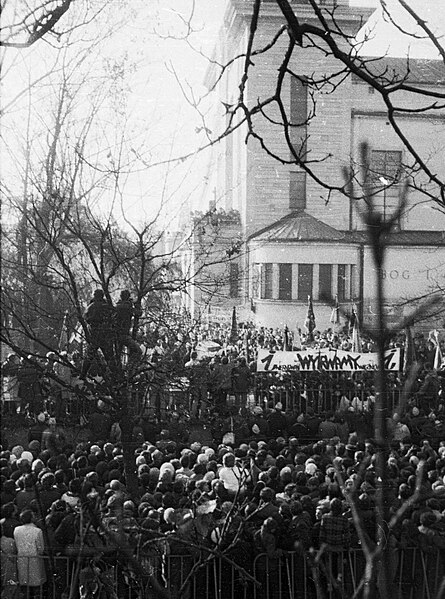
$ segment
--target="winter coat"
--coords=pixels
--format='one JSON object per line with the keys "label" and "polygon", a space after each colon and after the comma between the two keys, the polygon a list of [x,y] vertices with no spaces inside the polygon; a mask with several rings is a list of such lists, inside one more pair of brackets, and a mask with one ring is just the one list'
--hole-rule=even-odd
{"label": "winter coat", "polygon": [[17,549],[18,560],[17,560],[19,584],[23,586],[28,586],[37,587],[43,585],[46,581],[46,577],[44,561],[42,557],[44,550],[44,543],[43,532],[35,524],[31,523],[18,526],[14,531],[14,538]]}

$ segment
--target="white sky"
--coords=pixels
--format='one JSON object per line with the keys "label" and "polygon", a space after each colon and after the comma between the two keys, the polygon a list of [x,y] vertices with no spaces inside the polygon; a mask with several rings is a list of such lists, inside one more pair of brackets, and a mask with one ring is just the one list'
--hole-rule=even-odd
{"label": "white sky", "polygon": [[[436,59],[440,58],[439,52],[412,18],[401,5],[398,0],[386,0],[386,5],[395,22],[405,31],[419,37],[412,37],[405,35],[393,25],[383,13],[378,0],[354,0],[355,5],[366,6],[376,6],[376,10],[360,33],[362,35],[367,34],[369,38],[362,50],[363,54],[370,56],[380,56],[385,53],[391,56],[397,57],[426,58]],[[408,5],[415,10],[420,17],[425,20],[427,25],[440,39],[443,46],[445,41],[445,0],[408,0]]]}
{"label": "white sky", "polygon": [[[203,81],[207,61],[180,39],[163,39],[159,36],[185,35],[184,19],[188,20],[193,0],[127,0],[125,13],[132,12],[132,18],[113,35],[108,42],[101,44],[96,57],[91,53],[92,70],[85,88],[83,103],[79,101],[76,114],[85,116],[95,75],[101,72],[105,58],[121,60],[125,56],[126,69],[132,72],[126,80],[128,105],[125,148],[132,161],[132,173],[122,179],[125,216],[141,221],[152,216],[154,207],[171,198],[171,210],[167,211],[166,228],[172,223],[173,206],[188,205],[199,196],[205,177],[206,156],[200,154],[185,162],[160,168],[153,167],[154,163],[195,150],[204,142],[199,116],[185,101],[174,77],[168,70],[171,64],[184,84],[188,84],[197,98],[204,94]],[[32,104],[33,148],[44,151],[46,135],[51,126],[50,108],[55,88],[49,88],[46,81],[16,102],[3,120],[2,131],[8,147],[2,146],[2,174],[12,177],[18,165],[23,163],[23,147],[28,101]],[[3,107],[23,88],[28,78],[34,79],[48,70],[60,52],[57,48],[44,43],[40,43],[29,51],[7,51],[5,65],[12,65],[5,75],[2,96]],[[437,53],[426,40],[408,39],[382,18],[380,9],[371,18],[372,32],[362,51],[366,55],[380,55],[384,53],[395,56],[436,57]],[[224,12],[226,0],[195,0],[194,27],[196,31],[190,38],[196,48],[210,56]],[[100,113],[93,143],[89,149],[91,160],[107,166],[107,153],[119,140],[112,137],[120,134],[111,111],[112,102],[105,101]],[[409,0],[436,32],[445,32],[445,0]],[[104,14],[99,20],[74,34],[91,40],[98,39],[106,21]],[[414,30],[411,20],[402,18],[404,12],[397,0],[387,0],[388,6],[405,29]],[[110,22],[119,18],[120,1],[109,2],[108,18]],[[368,6],[373,4],[372,0],[353,0],[352,4]],[[80,52],[81,46],[76,42],[68,53],[72,56]],[[211,107],[209,102],[201,107],[205,111]],[[113,151],[111,159],[116,159]]]}

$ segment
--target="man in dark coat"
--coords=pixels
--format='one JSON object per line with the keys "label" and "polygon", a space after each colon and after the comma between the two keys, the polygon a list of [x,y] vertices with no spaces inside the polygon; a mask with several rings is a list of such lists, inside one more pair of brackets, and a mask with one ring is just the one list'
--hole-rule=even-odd
{"label": "man in dark coat", "polygon": [[121,292],[120,297],[115,307],[115,317],[117,340],[117,354],[120,358],[124,345],[129,351],[129,362],[133,363],[141,358],[142,351],[139,345],[131,335],[131,329],[133,322],[133,318],[141,315],[141,310],[132,300],[129,291],[125,289]]}
{"label": "man in dark coat", "polygon": [[269,432],[270,436],[274,438],[285,436],[287,427],[287,421],[282,411],[282,405],[279,401],[275,406],[273,411],[269,414],[268,418]]}
{"label": "man in dark coat", "polygon": [[17,374],[18,386],[18,393],[20,400],[20,412],[23,414],[28,406],[29,413],[34,415],[40,413],[43,409],[42,384],[42,374],[39,370],[34,360],[33,356],[28,356],[28,358],[23,360]]}
{"label": "man in dark coat", "polygon": [[112,305],[105,300],[103,291],[99,289],[94,292],[93,298],[88,307],[85,314],[85,319],[89,328],[89,340],[87,354],[82,367],[82,374],[85,376],[88,372],[93,360],[97,355],[97,350],[101,350],[106,361],[110,367],[113,363],[113,320],[114,310]]}
{"label": "man in dark coat", "polygon": [[250,435],[250,440],[267,440],[269,436],[269,426],[267,421],[263,414],[263,410],[260,405],[253,408],[253,413],[252,417],[249,421]]}
{"label": "man in dark coat", "polygon": [[251,387],[252,375],[244,357],[241,357],[237,366],[234,367],[232,371],[232,380],[233,390],[235,394],[235,405],[238,411],[241,407],[245,407],[247,402],[247,395]]}

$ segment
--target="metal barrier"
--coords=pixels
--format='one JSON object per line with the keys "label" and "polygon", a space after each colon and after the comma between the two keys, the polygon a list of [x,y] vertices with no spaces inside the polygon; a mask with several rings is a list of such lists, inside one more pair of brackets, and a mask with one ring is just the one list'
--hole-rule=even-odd
{"label": "metal barrier", "polygon": [[[264,407],[265,402],[282,403],[284,411],[305,412],[308,406],[312,407],[316,414],[336,410],[340,399],[336,385],[341,386],[341,374],[329,372],[329,379],[318,379],[311,373],[302,372],[286,373],[283,378],[282,372],[254,373],[251,392],[255,403]],[[190,410],[190,401],[187,380],[182,376],[165,388],[152,387],[150,381],[140,382],[131,391],[131,400],[136,413],[143,413],[149,406],[164,418],[166,410]],[[69,391],[46,407],[50,413],[54,414],[59,422],[76,423],[85,423],[95,407],[95,401]],[[10,392],[6,389],[7,377],[5,377],[1,396],[3,412],[15,414],[18,406],[18,401],[12,401]],[[400,389],[388,388],[387,392],[389,412],[393,413],[400,400]],[[361,390],[358,394],[360,400],[367,399]]]}
{"label": "metal barrier", "polygon": [[[329,411],[336,411],[343,391],[339,391],[342,387],[342,373],[329,372],[329,380],[316,378],[312,373],[300,372],[288,372],[283,376],[281,372],[258,373],[254,374],[254,391],[256,399],[256,403],[263,406],[265,400],[276,402],[281,402],[285,411],[291,411],[299,413],[306,412],[307,407],[312,407],[317,414]],[[400,401],[401,389],[388,387],[386,391],[389,410],[392,414]],[[346,392],[350,400],[354,396],[358,396],[361,401],[366,401],[366,393],[362,389]]]}
{"label": "metal barrier", "polygon": [[[110,599],[144,599],[153,595],[156,586],[167,591],[172,599],[317,599],[316,584],[328,599],[352,597],[357,590],[364,571],[365,562],[360,548],[343,552],[325,552],[316,571],[305,555],[288,551],[279,557],[270,559],[266,554],[255,555],[248,551],[235,551],[224,558],[213,558],[210,553],[179,555],[164,555],[162,551],[136,557],[147,573],[146,577],[135,575],[113,560],[100,558],[46,557],[37,558],[45,575],[45,583],[40,586],[18,585],[29,579],[30,572],[36,568],[36,558],[9,556],[6,561],[2,554],[2,598],[27,599],[69,599],[71,585],[76,591],[70,595],[78,598],[79,582],[105,591],[100,597]],[[445,552],[441,549],[428,553],[413,547],[391,553],[392,588],[387,591],[396,599],[438,599],[444,583],[445,563]],[[20,593],[13,594],[19,587]],[[17,578],[17,565],[20,573]],[[91,593],[91,599],[97,596]]]}
{"label": "metal barrier", "polygon": [[[357,592],[365,569],[365,559],[360,549],[339,552],[325,551],[316,572],[305,556],[297,553],[289,553],[272,560],[265,555],[256,556],[254,566],[254,573],[261,586],[254,589],[254,599],[317,599],[317,584],[327,599],[351,597]],[[439,549],[429,553],[416,548],[409,548],[402,550],[394,550],[390,555],[391,588],[387,589],[388,595],[398,599],[438,599],[443,585],[445,570],[445,551]]]}

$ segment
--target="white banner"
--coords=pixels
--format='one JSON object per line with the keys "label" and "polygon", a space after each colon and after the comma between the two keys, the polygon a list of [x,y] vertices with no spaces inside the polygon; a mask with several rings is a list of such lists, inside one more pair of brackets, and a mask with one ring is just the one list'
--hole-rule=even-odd
{"label": "white banner", "polygon": [[[257,365],[257,372],[276,370],[288,370],[311,371],[319,370],[328,371],[347,371],[376,370],[378,362],[378,353],[359,353],[334,349],[305,350],[297,351],[280,351],[272,352],[261,348],[258,352]],[[401,351],[399,347],[385,352],[385,360],[384,364],[385,370],[396,371],[400,370]]]}

